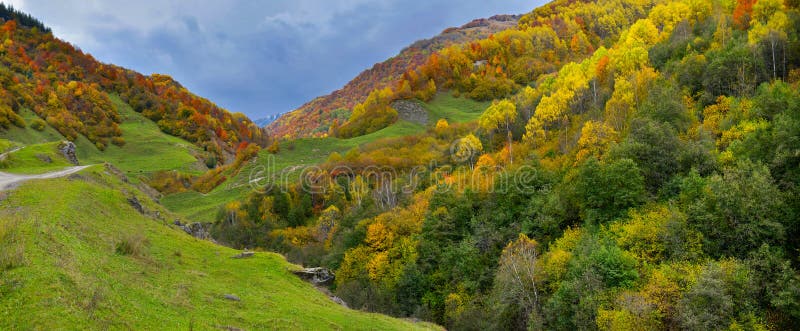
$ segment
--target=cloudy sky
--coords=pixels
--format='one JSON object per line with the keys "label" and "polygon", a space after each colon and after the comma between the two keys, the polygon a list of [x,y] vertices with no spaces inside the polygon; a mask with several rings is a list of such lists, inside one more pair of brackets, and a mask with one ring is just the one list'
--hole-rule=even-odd
{"label": "cloudy sky", "polygon": [[289,111],[318,96],[339,88],[363,70],[398,53],[401,49],[416,40],[430,37],[451,26],[459,26],[473,19],[492,15],[526,13],[541,4],[543,0],[405,0],[217,0],[143,0],[133,1],[111,0],[2,0],[35,16],[52,28],[57,37],[67,40],[102,61],[116,64],[146,73],[168,73],[195,93],[208,98],[229,110],[242,112],[254,118]]}

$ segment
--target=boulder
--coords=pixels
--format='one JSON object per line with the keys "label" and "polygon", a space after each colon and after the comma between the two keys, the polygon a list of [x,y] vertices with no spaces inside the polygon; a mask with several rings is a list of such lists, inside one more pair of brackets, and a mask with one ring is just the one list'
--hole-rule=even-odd
{"label": "boulder", "polygon": [[243,252],[232,257],[232,258],[236,259],[249,258],[254,256],[255,252],[249,251],[243,251]]}
{"label": "boulder", "polygon": [[130,196],[127,200],[130,205],[141,214],[145,214],[145,212],[144,208],[140,202],[135,196]]}
{"label": "boulder", "polygon": [[350,308],[349,307],[346,302],[342,299],[336,296],[330,296],[330,299],[334,302],[346,308]]}
{"label": "boulder", "polygon": [[76,152],[76,145],[72,142],[68,141],[64,141],[58,145],[58,149],[70,163],[77,166],[79,164]]}
{"label": "boulder", "polygon": [[198,239],[205,240],[209,240],[213,241],[209,229],[211,223],[198,223],[182,224],[179,220],[175,220],[175,225],[182,229],[186,233]]}
{"label": "boulder", "polygon": [[307,268],[291,271],[302,279],[311,283],[315,285],[327,285],[331,283],[335,279],[335,275],[330,269],[319,267],[314,268]]}
{"label": "boulder", "polygon": [[400,119],[416,123],[423,125],[427,125],[428,121],[428,113],[426,109],[418,102],[410,100],[397,100],[390,105],[396,110]]}
{"label": "boulder", "polygon": [[35,157],[41,161],[49,164],[53,162],[51,157],[45,154],[36,154]]}

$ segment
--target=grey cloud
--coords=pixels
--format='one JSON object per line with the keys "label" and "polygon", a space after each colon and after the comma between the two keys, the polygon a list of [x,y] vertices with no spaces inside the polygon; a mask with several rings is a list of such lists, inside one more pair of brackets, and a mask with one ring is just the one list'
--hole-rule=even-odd
{"label": "grey cloud", "polygon": [[393,55],[415,40],[431,37],[447,27],[461,25],[472,19],[504,13],[524,13],[541,4],[544,0],[472,0],[456,1],[436,0],[415,2],[392,0],[371,0],[213,1],[209,0],[193,1],[96,1],[74,0],[53,1],[41,0],[15,0],[14,5],[41,19],[52,28],[57,36],[73,43],[102,61],[118,64],[147,74],[157,72],[171,75],[191,90],[233,111],[239,111],[255,118],[290,110],[315,97],[338,88],[363,70]]}

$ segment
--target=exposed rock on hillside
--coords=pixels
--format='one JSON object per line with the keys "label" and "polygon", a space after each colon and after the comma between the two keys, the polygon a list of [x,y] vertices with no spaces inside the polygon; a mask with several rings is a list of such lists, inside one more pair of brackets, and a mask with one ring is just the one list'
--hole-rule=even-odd
{"label": "exposed rock on hillside", "polygon": [[326,285],[331,283],[335,278],[334,272],[326,268],[319,267],[315,268],[306,268],[299,270],[295,270],[291,272],[305,280],[315,285]]}
{"label": "exposed rock on hillside", "polygon": [[421,105],[417,102],[412,100],[400,100],[393,102],[391,106],[397,111],[400,119],[424,125],[428,124],[428,113],[426,109]]}
{"label": "exposed rock on hillside", "polygon": [[73,142],[67,141],[63,141],[58,147],[59,150],[69,162],[77,166],[79,163],[76,152],[76,146]]}

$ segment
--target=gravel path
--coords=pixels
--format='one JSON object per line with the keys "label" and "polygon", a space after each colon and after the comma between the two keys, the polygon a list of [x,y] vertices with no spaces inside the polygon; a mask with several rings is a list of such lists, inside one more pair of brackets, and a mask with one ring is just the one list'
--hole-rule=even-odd
{"label": "gravel path", "polygon": [[67,176],[78,172],[91,166],[87,165],[85,166],[80,166],[70,167],[63,170],[43,174],[31,175],[22,175],[0,172],[0,191],[11,189],[25,181],[37,179],[49,179]]}

